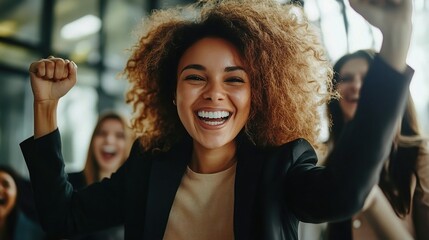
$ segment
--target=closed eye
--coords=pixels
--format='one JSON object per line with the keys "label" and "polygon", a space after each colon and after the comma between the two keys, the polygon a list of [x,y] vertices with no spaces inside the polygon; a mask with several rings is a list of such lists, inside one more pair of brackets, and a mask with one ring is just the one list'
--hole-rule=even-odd
{"label": "closed eye", "polygon": [[189,75],[184,78],[186,80],[202,81],[204,80],[204,78],[198,75],[191,74],[193,75]]}
{"label": "closed eye", "polygon": [[225,82],[230,83],[242,83],[246,82],[241,78],[237,77],[231,77],[233,78],[229,78],[225,80]]}
{"label": "closed eye", "polygon": [[340,77],[340,82],[342,82],[346,83],[351,82],[354,78],[354,76],[352,75],[345,75]]}

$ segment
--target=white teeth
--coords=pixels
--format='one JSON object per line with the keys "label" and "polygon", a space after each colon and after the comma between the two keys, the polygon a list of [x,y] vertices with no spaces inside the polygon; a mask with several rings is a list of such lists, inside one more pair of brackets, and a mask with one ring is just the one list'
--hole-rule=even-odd
{"label": "white teeth", "polygon": [[199,117],[212,119],[216,119],[228,117],[231,114],[227,111],[198,111],[198,113],[197,113]]}
{"label": "white teeth", "polygon": [[116,152],[116,148],[113,146],[106,145],[108,146],[103,146],[103,150],[104,152],[114,154]]}
{"label": "white teeth", "polygon": [[214,126],[217,125],[219,125],[225,122],[226,121],[204,121],[206,124]]}

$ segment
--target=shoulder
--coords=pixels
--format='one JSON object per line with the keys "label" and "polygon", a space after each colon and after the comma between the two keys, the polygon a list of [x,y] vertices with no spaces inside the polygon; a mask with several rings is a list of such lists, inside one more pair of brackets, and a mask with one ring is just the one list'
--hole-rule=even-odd
{"label": "shoulder", "polygon": [[[157,148],[147,149],[142,145],[142,143],[138,137],[134,142],[131,149],[128,159],[126,162],[130,162],[131,159],[133,163],[136,159],[138,159],[140,163],[140,160],[144,160],[146,162],[151,161],[155,158],[156,159],[160,155],[171,152],[171,149],[165,152],[164,152]],[[176,145],[180,145],[181,144],[177,144],[172,147],[176,147]]]}
{"label": "shoulder", "polygon": [[68,173],[68,178],[71,179],[82,178],[84,175],[83,171],[78,171],[80,172],[74,172]]}
{"label": "shoulder", "polygon": [[42,229],[41,226],[29,219],[25,214],[20,211],[18,211],[15,230],[14,235],[14,239],[35,239],[33,240],[41,239],[45,239],[45,234]]}
{"label": "shoulder", "polygon": [[317,156],[315,151],[311,144],[305,139],[300,138],[279,146],[268,148],[263,150],[262,153],[266,165],[271,165],[273,164],[278,167],[283,169],[292,169],[298,166],[308,165],[309,166],[314,166],[317,162]]}
{"label": "shoulder", "polygon": [[72,184],[74,188],[78,188],[79,189],[84,187],[87,185],[86,182],[85,176],[83,172],[84,171],[79,171],[81,172],[76,172],[68,173],[68,181]]}
{"label": "shoulder", "polygon": [[308,155],[315,156],[315,151],[311,144],[306,140],[302,138],[297,139],[279,146],[267,149],[267,153],[271,155],[279,155],[277,154],[283,155],[281,156],[287,155],[293,159],[298,159],[304,155]]}

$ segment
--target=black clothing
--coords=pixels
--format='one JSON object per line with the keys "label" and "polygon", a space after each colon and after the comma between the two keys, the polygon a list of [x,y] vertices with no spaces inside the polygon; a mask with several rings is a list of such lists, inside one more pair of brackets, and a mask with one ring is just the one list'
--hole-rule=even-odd
{"label": "black clothing", "polygon": [[[378,181],[379,172],[390,147],[397,120],[403,114],[411,73],[401,74],[395,71],[377,56],[371,66],[361,91],[361,96],[355,118],[343,132],[341,139],[332,152],[329,167],[316,166],[317,158],[312,146],[305,139],[298,139],[278,147],[260,149],[245,139],[239,140],[237,152],[237,163],[234,199],[234,232],[236,240],[263,239],[297,239],[298,220],[315,223],[346,219],[361,209],[369,192]],[[191,158],[192,146],[191,141],[182,142],[167,152],[155,154],[143,151],[138,140],[134,144],[129,158],[119,170],[110,178],[94,184],[80,191],[75,191],[67,181],[62,157],[59,130],[55,131],[35,140],[31,137],[20,144],[29,170],[34,189],[36,203],[44,229],[64,235],[97,230],[125,223],[125,239],[162,239],[175,195],[187,165]]]}

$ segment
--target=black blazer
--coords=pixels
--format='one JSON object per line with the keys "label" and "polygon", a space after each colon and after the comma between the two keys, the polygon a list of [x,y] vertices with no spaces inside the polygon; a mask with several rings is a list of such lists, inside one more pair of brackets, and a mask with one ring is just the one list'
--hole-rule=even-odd
{"label": "black blazer", "polygon": [[[299,220],[307,222],[320,222],[344,219],[359,211],[372,187],[377,182],[380,169],[393,137],[396,121],[403,113],[409,82],[412,75],[411,69],[405,74],[398,74],[380,59],[376,58],[369,71],[362,89],[360,102],[355,118],[343,132],[342,139],[332,152],[329,166],[325,167],[316,166],[317,158],[312,146],[305,139],[298,139],[278,147],[266,148],[258,148],[244,137],[238,138],[237,161],[234,200],[234,229],[235,239],[297,239],[297,228]],[[64,171],[59,131],[57,130],[36,140],[29,138],[20,144],[29,170],[37,206],[44,228],[57,234],[66,236],[81,232],[92,231],[125,223],[125,239],[162,239],[171,207],[192,152],[192,143],[189,139],[175,146],[168,152],[154,154],[143,151],[138,141],[134,144],[129,158],[121,168],[110,178],[76,192],[67,181],[67,175]]]}

